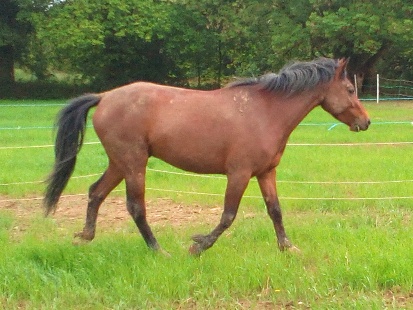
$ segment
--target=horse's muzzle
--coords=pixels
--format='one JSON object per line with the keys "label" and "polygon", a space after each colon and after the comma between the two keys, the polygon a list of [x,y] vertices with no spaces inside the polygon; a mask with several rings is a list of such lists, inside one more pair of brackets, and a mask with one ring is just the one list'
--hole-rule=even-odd
{"label": "horse's muzzle", "polygon": [[369,126],[371,123],[370,119],[365,119],[367,120],[359,120],[354,123],[350,126],[350,130],[356,132],[363,131],[367,130]]}

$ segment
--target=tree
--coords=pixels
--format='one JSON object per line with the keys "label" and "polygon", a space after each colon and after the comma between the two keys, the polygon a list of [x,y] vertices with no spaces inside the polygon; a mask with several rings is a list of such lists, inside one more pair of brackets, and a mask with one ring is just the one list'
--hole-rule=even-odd
{"label": "tree", "polygon": [[30,23],[26,20],[19,18],[21,8],[16,0],[3,0],[0,4],[0,84],[3,89],[11,87],[14,82],[14,65],[16,60],[20,59],[26,44],[28,36],[33,29]]}
{"label": "tree", "polygon": [[190,85],[192,81],[190,81],[193,77],[197,87],[200,88],[210,79],[211,74],[209,69],[214,60],[214,37],[207,25],[208,23],[204,15],[192,6],[187,3],[177,3],[173,7],[170,14],[171,26],[165,45],[165,52],[168,57],[174,59],[178,70],[182,77],[181,81],[183,84]]}
{"label": "tree", "polygon": [[358,77],[358,84],[362,85],[364,81],[370,79],[377,69],[377,65],[382,58],[412,41],[413,25],[411,18],[413,12],[412,5],[400,0],[391,0],[371,2],[359,0],[347,1],[319,1],[313,1],[317,8],[310,16],[306,25],[310,30],[314,47],[317,43],[317,52],[322,55],[345,56],[351,56],[349,71]]}
{"label": "tree", "polygon": [[112,0],[107,0],[96,2],[84,0],[57,2],[47,11],[43,19],[38,25],[40,39],[47,43],[53,52],[54,63],[57,69],[62,69],[82,73],[85,78],[102,88],[111,87],[130,82],[139,79],[161,82],[166,82],[169,75],[168,70],[174,66],[169,64],[174,59],[165,57],[164,48],[166,36],[170,27],[170,22],[168,18],[168,4],[163,2],[157,2],[150,0],[134,0],[130,1]]}
{"label": "tree", "polygon": [[285,63],[294,59],[298,59],[309,58],[310,50],[310,42],[308,33],[305,27],[305,23],[311,11],[311,7],[306,4],[306,1],[298,0],[281,1],[265,0],[258,2],[253,0],[246,1],[243,8],[237,15],[243,31],[239,34],[240,42],[234,61],[234,65],[237,69],[238,74],[243,75],[255,75],[270,71],[275,71],[281,68]]}
{"label": "tree", "polygon": [[[111,87],[137,80],[145,80],[173,84],[196,83],[197,87],[219,86],[231,75],[258,75],[268,71],[276,71],[287,62],[296,59],[310,59],[321,56],[332,57],[351,57],[349,70],[366,80],[379,68],[386,68],[384,64],[392,63],[392,74],[406,76],[406,64],[412,67],[413,51],[413,23],[411,19],[413,5],[401,0],[381,0],[374,3],[362,0],[238,0],[104,0],[100,1],[78,0],[16,0],[19,4],[15,21],[29,21],[36,26],[34,32],[22,45],[30,47],[30,51],[19,56],[36,75],[40,77],[45,67],[52,65],[56,70],[81,73],[86,81],[95,83],[100,88]],[[24,19],[23,3],[27,7],[39,7]],[[0,38],[9,31],[0,30]],[[9,38],[7,42],[18,42]],[[4,3],[16,3],[11,0]]]}
{"label": "tree", "polygon": [[38,78],[45,78],[46,74],[47,64],[43,55],[43,50],[40,48],[41,42],[36,39],[36,32],[34,19],[35,13],[44,12],[50,5],[49,0],[3,0],[0,3],[0,86],[2,90],[1,96],[12,93],[15,80],[14,73],[16,64],[27,65]]}
{"label": "tree", "polygon": [[413,24],[411,17],[413,13],[413,4],[400,0],[373,1],[352,0],[263,0],[258,3],[252,1],[245,1],[245,8],[239,17],[247,35],[245,39],[247,43],[245,52],[237,52],[236,62],[244,73],[248,70],[260,72],[278,69],[286,62],[293,59],[309,59],[322,56],[327,57],[350,57],[349,71],[351,75],[357,74],[359,87],[374,74],[386,58],[397,64],[403,59],[405,64],[412,58]]}
{"label": "tree", "polygon": [[168,47],[172,51],[180,48],[179,56],[175,55],[178,59],[178,63],[188,69],[185,74],[189,77],[196,75],[197,79],[197,86],[201,88],[201,75],[205,80],[204,87],[220,87],[223,83],[223,78],[234,73],[234,69],[232,65],[239,41],[238,30],[242,32],[237,15],[242,8],[243,1],[233,0],[186,0],[176,3],[173,8],[171,36],[168,40]]}

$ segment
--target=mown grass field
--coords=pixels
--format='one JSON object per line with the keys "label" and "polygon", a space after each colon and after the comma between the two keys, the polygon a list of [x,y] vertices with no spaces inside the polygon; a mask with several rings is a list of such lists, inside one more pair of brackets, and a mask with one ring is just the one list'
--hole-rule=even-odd
{"label": "mown grass field", "polygon": [[[197,260],[187,254],[191,234],[209,231],[213,227],[201,221],[182,226],[154,225],[154,231],[160,242],[173,258],[167,258],[149,251],[129,219],[118,226],[100,230],[92,243],[81,246],[72,246],[72,234],[81,228],[85,205],[76,205],[82,215],[70,222],[60,222],[53,218],[43,219],[37,198],[41,197],[44,185],[40,182],[46,177],[53,163],[53,121],[63,102],[49,101],[0,101],[0,248],[0,306],[9,309],[279,309],[285,308],[312,309],[407,309],[413,307],[412,220],[413,198],[413,175],[413,144],[375,144],[413,141],[413,102],[365,103],[373,123],[368,132],[352,133],[343,125],[332,127],[337,121],[320,109],[314,110],[293,133],[278,170],[278,190],[284,212],[285,226],[291,240],[302,250],[300,255],[281,253],[277,249],[273,229],[262,202],[256,182],[252,181],[241,204],[239,216],[227,233],[222,236],[214,246]],[[199,205],[206,209],[220,206],[226,180],[156,172],[160,170],[182,172],[152,158],[147,176],[147,199],[170,198],[176,204]],[[99,144],[86,144],[81,151],[73,178],[64,194],[83,194],[105,169],[107,162],[106,155]],[[86,143],[99,141],[90,127],[87,132]],[[33,214],[13,212],[24,204],[26,211],[33,207]],[[112,197],[124,197],[122,183]]]}

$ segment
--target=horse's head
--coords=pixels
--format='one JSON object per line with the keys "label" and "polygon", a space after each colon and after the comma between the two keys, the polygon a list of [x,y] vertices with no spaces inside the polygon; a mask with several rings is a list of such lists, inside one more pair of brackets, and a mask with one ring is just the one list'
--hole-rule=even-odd
{"label": "horse's head", "polygon": [[366,111],[360,102],[355,92],[355,88],[347,77],[346,70],[348,59],[340,59],[334,77],[327,85],[325,97],[321,104],[322,108],[335,117],[335,118],[349,126],[350,130],[354,131],[367,130],[370,124],[370,120]]}

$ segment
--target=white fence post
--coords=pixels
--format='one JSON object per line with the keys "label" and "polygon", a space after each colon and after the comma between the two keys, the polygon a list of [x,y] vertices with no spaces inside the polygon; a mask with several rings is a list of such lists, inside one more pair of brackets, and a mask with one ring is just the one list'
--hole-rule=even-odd
{"label": "white fence post", "polygon": [[358,75],[354,74],[354,84],[355,88],[356,96],[358,96],[358,89],[357,80],[357,76]]}
{"label": "white fence post", "polygon": [[380,89],[379,82],[379,74],[377,74],[377,97],[376,102],[379,103],[379,87]]}

